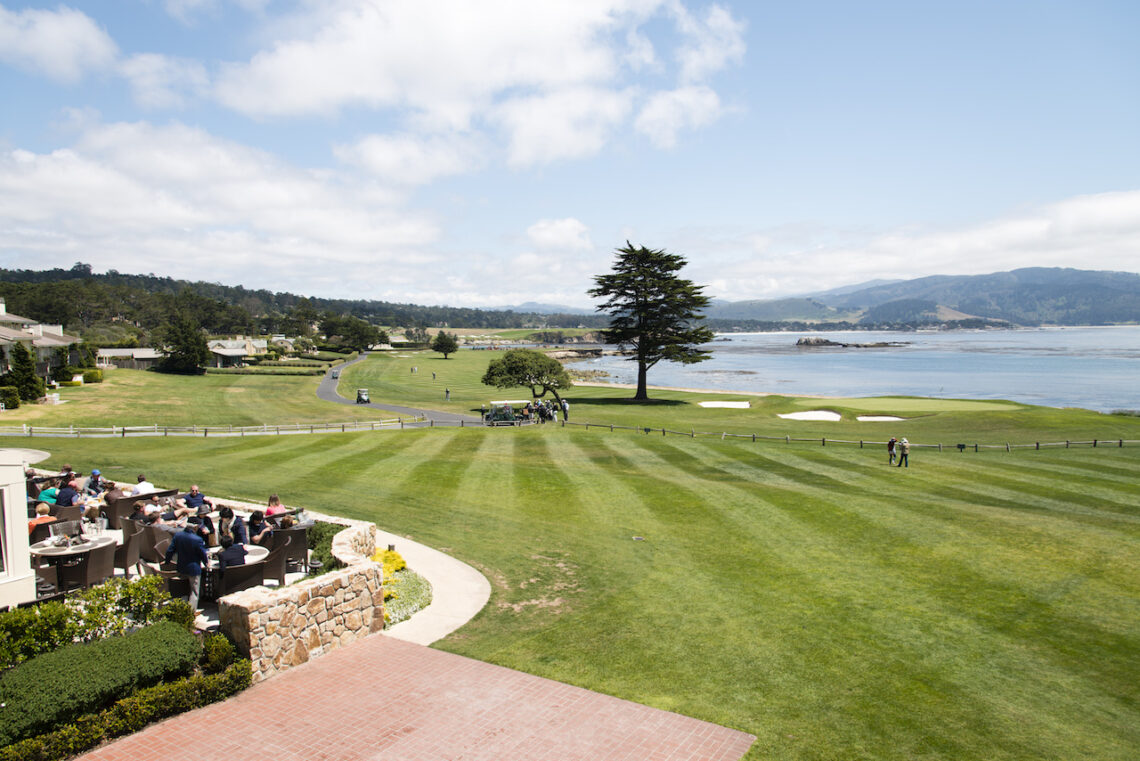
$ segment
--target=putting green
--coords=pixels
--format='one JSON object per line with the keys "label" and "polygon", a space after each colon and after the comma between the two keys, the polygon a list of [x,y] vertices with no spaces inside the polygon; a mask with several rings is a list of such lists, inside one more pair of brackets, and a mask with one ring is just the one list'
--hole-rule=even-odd
{"label": "putting green", "polygon": [[[847,409],[888,414],[925,412],[994,411],[1005,411],[1016,410],[1024,405],[1006,401],[984,401],[953,399],[940,399],[913,397],[872,397],[870,398],[849,398],[826,400],[833,406]],[[821,407],[821,400],[817,398],[799,398],[795,400],[796,406]]]}

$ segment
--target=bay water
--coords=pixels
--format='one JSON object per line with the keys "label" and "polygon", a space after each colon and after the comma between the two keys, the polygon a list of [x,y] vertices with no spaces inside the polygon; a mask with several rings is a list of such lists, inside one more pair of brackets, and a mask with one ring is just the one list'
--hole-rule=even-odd
{"label": "bay water", "polygon": [[[1123,409],[1140,410],[1140,326],[1062,327],[1002,330],[920,332],[859,331],[843,332],[722,334],[704,348],[713,350],[712,359],[689,366],[662,362],[648,371],[650,385],[786,394],[850,397],[897,395],[976,399],[1007,399],[1024,403],[1060,407],[1081,407],[1104,412]],[[598,380],[622,383],[636,383],[636,364],[616,355],[573,364],[575,368],[605,371],[609,376]],[[818,337],[841,343],[897,342],[901,345],[879,348],[797,347],[796,342],[802,336]]]}

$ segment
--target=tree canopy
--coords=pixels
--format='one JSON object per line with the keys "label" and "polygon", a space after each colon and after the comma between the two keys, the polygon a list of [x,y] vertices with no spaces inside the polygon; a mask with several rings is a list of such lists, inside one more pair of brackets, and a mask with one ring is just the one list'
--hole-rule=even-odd
{"label": "tree canopy", "polygon": [[546,354],[531,349],[516,349],[507,351],[503,356],[491,361],[482,379],[483,384],[504,389],[520,387],[529,387],[533,397],[542,397],[550,391],[561,405],[559,391],[571,387],[572,381],[561,363]]}
{"label": "tree canopy", "polygon": [[588,291],[592,297],[606,299],[596,310],[611,315],[610,325],[603,332],[606,342],[633,349],[632,361],[638,362],[638,380],[634,400],[647,400],[647,371],[661,360],[689,364],[707,360],[712,352],[698,348],[713,339],[713,333],[701,323],[705,317],[699,312],[710,303],[702,288],[676,274],[687,262],[682,256],[644,247],[634,247],[627,241],[625,247],[617,249],[612,273],[595,277],[596,287]]}
{"label": "tree canopy", "polygon": [[45,388],[43,380],[36,375],[35,361],[31,353],[22,343],[16,342],[10,347],[10,355],[11,371],[0,380],[0,385],[15,386],[20,399],[24,401],[34,401],[45,395]]}
{"label": "tree canopy", "polygon": [[430,346],[432,350],[443,354],[445,360],[452,353],[458,352],[458,342],[455,334],[448,334],[441,330],[432,340]]}
{"label": "tree canopy", "polygon": [[175,317],[168,327],[161,332],[163,342],[168,348],[168,353],[155,367],[161,372],[184,374],[199,374],[203,372],[203,367],[209,360],[211,355],[204,335],[198,323],[191,318],[183,315]]}

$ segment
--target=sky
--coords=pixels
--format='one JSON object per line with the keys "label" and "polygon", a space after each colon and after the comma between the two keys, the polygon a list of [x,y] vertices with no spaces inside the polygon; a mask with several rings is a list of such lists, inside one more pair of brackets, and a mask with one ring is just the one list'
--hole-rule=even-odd
{"label": "sky", "polygon": [[1035,265],[1140,272],[1140,4],[1133,0],[817,0],[708,3],[682,0],[95,0],[69,4],[0,0],[0,267],[42,269],[88,263],[98,272],[146,273],[317,296],[484,307],[536,302],[590,307],[587,291],[626,242],[681,254],[689,261],[682,273],[719,300],[783,298],[871,280],[985,273]]}

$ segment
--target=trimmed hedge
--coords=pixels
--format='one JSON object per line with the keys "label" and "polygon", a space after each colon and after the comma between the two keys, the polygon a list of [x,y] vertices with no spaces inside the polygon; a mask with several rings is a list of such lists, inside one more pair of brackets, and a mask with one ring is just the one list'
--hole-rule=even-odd
{"label": "trimmed hedge", "polygon": [[72,642],[79,633],[79,622],[71,609],[60,601],[49,601],[33,607],[19,608],[0,614],[0,668],[4,668],[52,651]]}
{"label": "trimmed hedge", "polygon": [[340,560],[333,555],[331,551],[332,540],[335,535],[346,528],[344,525],[321,521],[317,521],[307,530],[307,537],[308,547],[311,551],[311,558],[321,562],[322,566],[317,573],[323,574],[343,566]]}
{"label": "trimmed hedge", "polygon": [[103,382],[104,378],[103,371],[99,369],[85,369],[82,374],[83,376],[83,380],[84,384],[99,383]]}
{"label": "trimmed hedge", "polygon": [[11,386],[0,386],[0,400],[4,405],[5,409],[17,409],[20,405],[20,401],[18,388]]}
{"label": "trimmed hedge", "polygon": [[318,367],[323,369],[328,367],[328,363],[315,360],[263,360],[256,365],[259,367],[282,367],[307,368]]}
{"label": "trimmed hedge", "polygon": [[252,681],[251,661],[243,659],[235,662],[221,674],[195,676],[143,690],[121,700],[102,712],[83,716],[61,729],[0,748],[0,761],[60,761],[92,749],[104,741],[139,731],[153,722],[223,700],[245,689]]}
{"label": "trimmed hedge", "polygon": [[192,672],[201,656],[202,644],[198,637],[172,622],[161,622],[124,636],[112,637],[91,643],[69,645],[16,666],[0,677],[0,746],[56,729],[86,713],[102,710],[121,696]]}
{"label": "trimmed hedge", "polygon": [[269,367],[264,369],[255,367],[247,367],[243,368],[206,368],[206,374],[246,374],[296,376],[301,376],[324,375],[324,369],[286,368]]}

